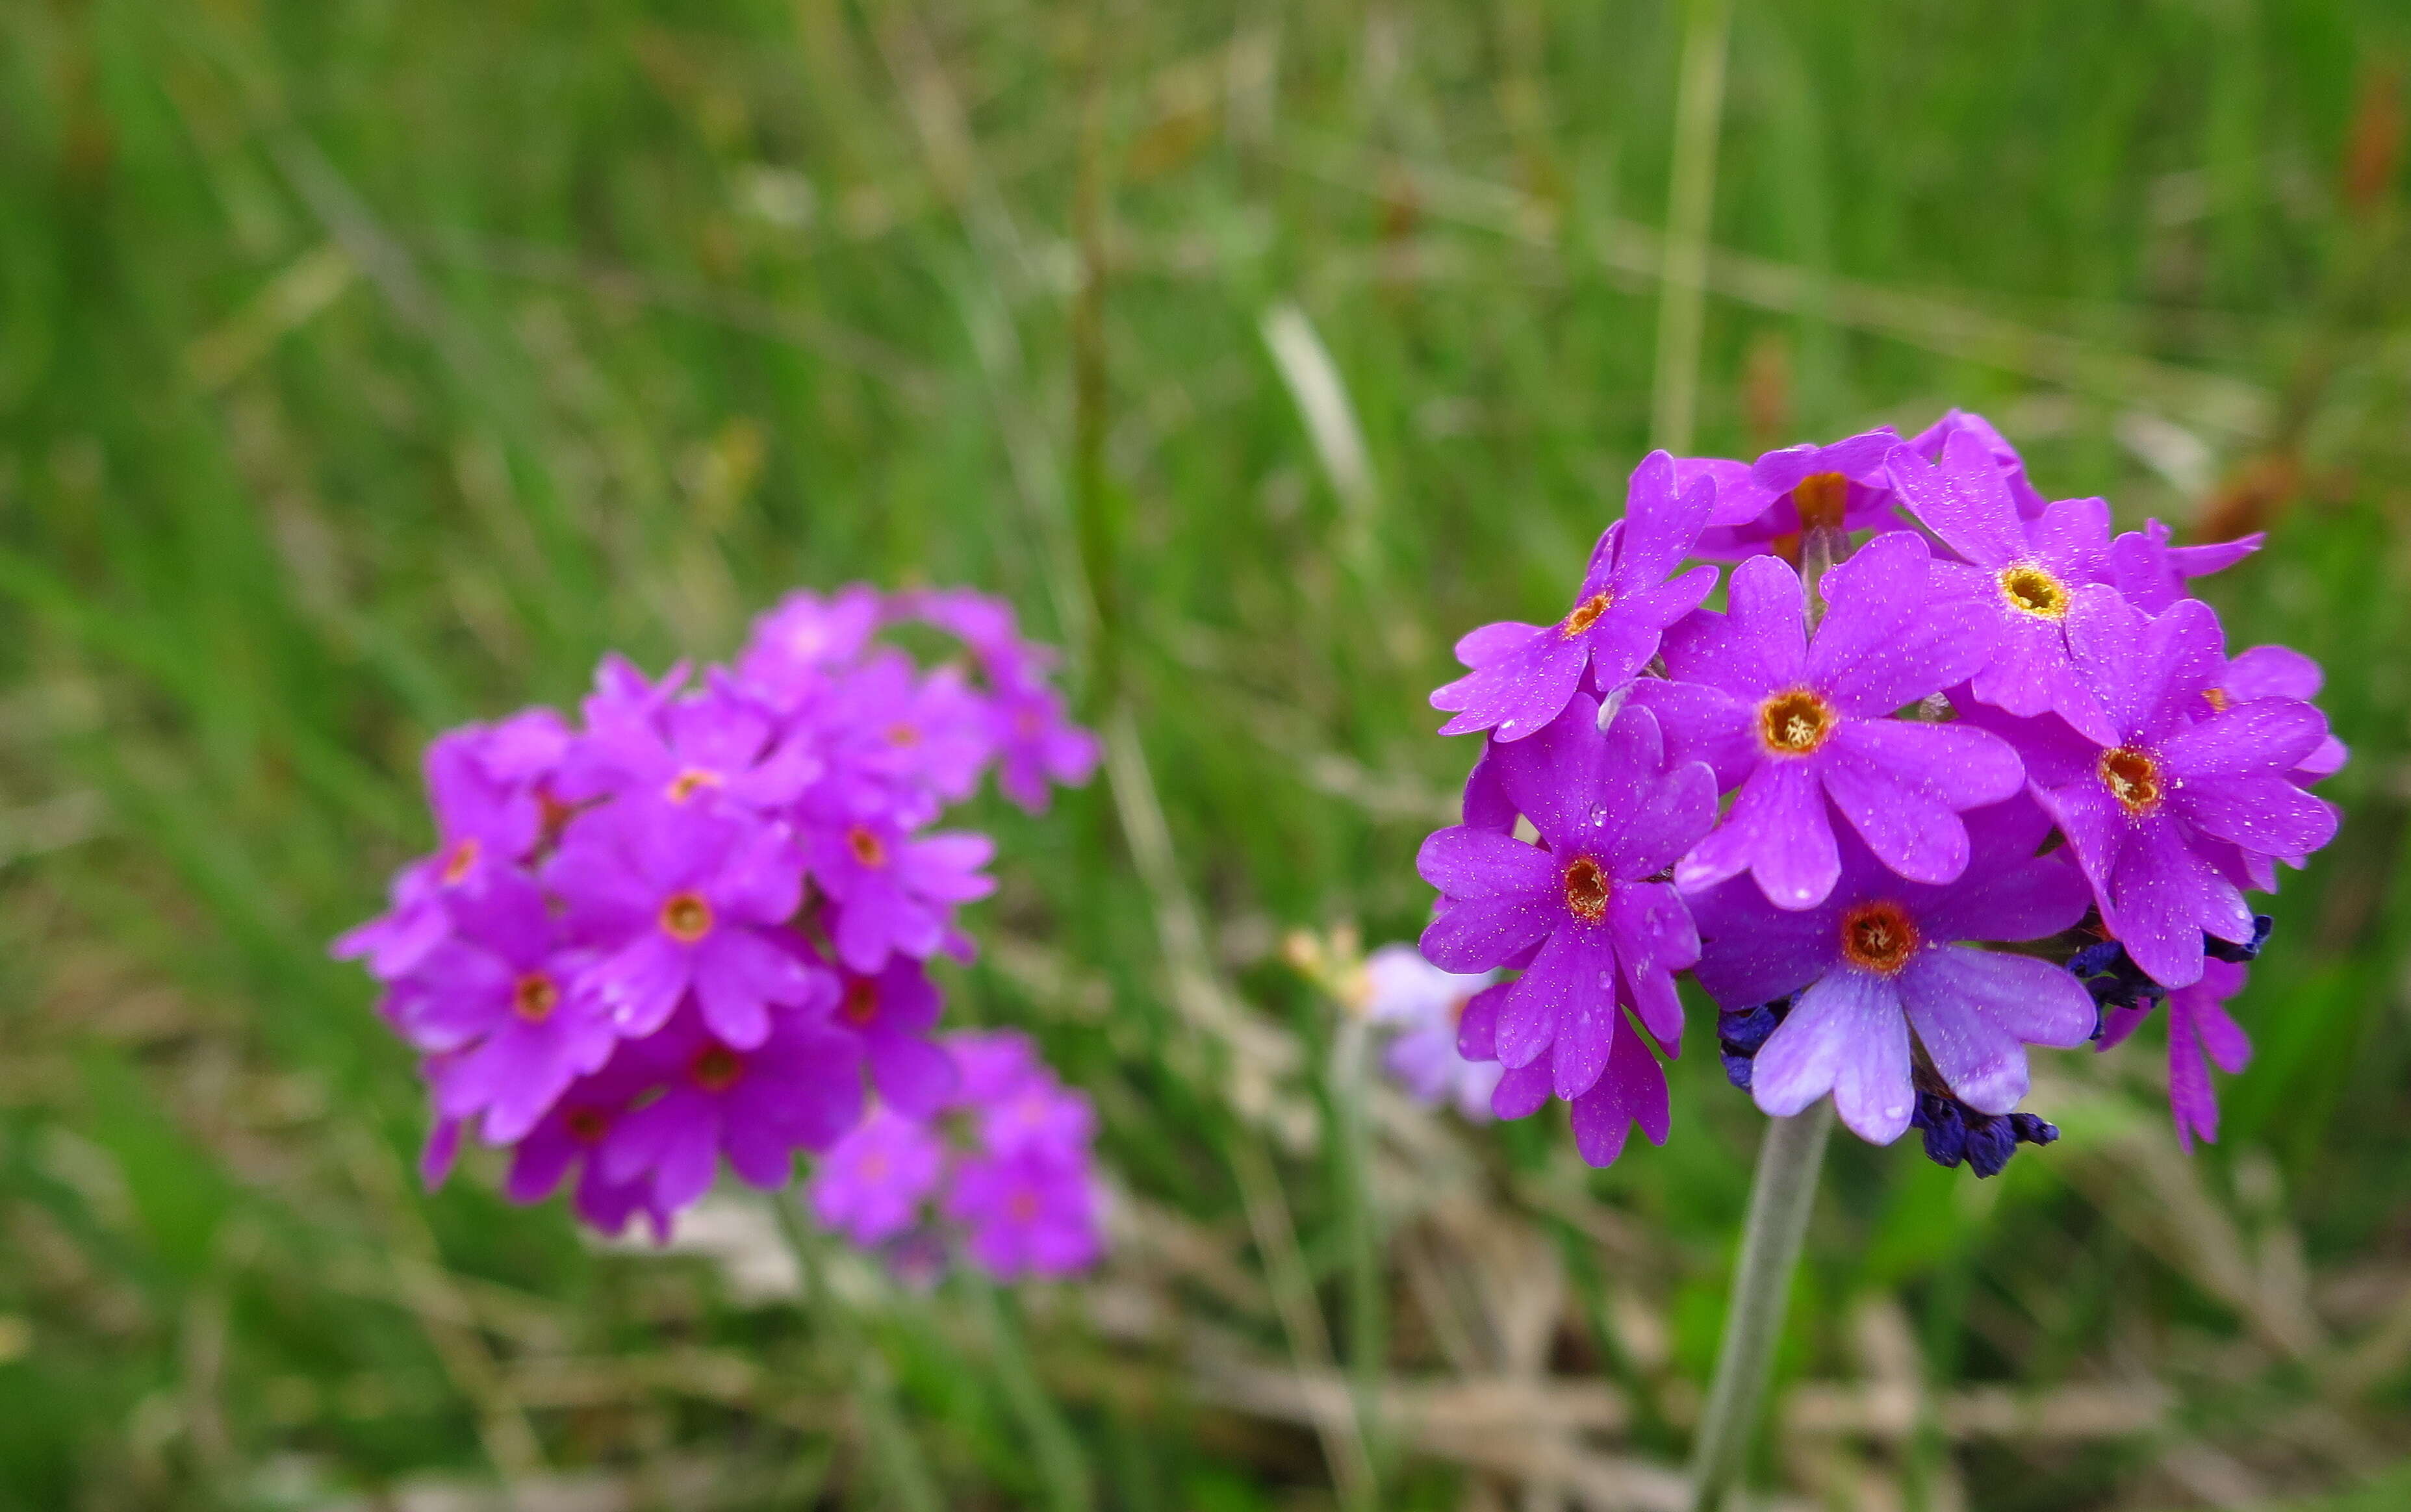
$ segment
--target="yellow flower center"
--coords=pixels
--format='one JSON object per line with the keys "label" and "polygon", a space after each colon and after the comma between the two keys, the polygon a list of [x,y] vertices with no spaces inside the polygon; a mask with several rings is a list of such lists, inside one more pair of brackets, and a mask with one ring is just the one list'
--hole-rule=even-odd
{"label": "yellow flower center", "polygon": [[530,972],[519,977],[515,983],[512,995],[512,1009],[515,1014],[530,1023],[541,1023],[550,1015],[560,1001],[559,988],[549,976],[541,972]]}
{"label": "yellow flower center", "polygon": [[2065,619],[2073,602],[2068,588],[2053,574],[2037,564],[2025,563],[2003,569],[1997,575],[2003,599],[2012,610],[2038,618],[2054,620]]}
{"label": "yellow flower center", "polygon": [[715,788],[722,785],[723,779],[718,773],[696,767],[689,767],[679,772],[667,786],[664,792],[670,802],[682,804],[704,788]]}
{"label": "yellow flower center", "polygon": [[2113,796],[2130,814],[2141,816],[2152,810],[2162,797],[2160,777],[2155,762],[2147,754],[2131,748],[2120,748],[2103,751],[2098,762],[2099,776]]}
{"label": "yellow flower center", "polygon": [[1760,706],[1760,731],[1763,744],[1774,752],[1797,755],[1813,752],[1824,743],[1838,720],[1835,710],[1822,696],[1808,689],[1795,689],[1768,697]]}
{"label": "yellow flower center", "polygon": [[477,862],[481,849],[479,841],[474,837],[467,837],[457,842],[447,856],[441,874],[442,881],[447,885],[457,885],[465,878]]}
{"label": "yellow flower center", "polygon": [[1601,591],[1579,603],[1561,623],[1560,633],[1562,638],[1571,639],[1587,631],[1611,606],[1613,600],[1611,593]]}
{"label": "yellow flower center", "polygon": [[1577,858],[1566,866],[1562,875],[1564,894],[1569,909],[1584,922],[1596,923],[1603,917],[1608,905],[1610,889],[1607,876],[1596,861],[1586,856]]}
{"label": "yellow flower center", "polygon": [[709,934],[714,923],[714,915],[709,901],[696,892],[685,891],[674,894],[665,901],[660,911],[660,926],[674,939],[683,944],[694,944]]}
{"label": "yellow flower center", "polygon": [[1859,968],[1889,976],[1901,970],[1919,948],[1919,934],[1904,909],[1892,902],[1880,902],[1858,906],[1844,916],[1841,925],[1841,947],[1845,959]]}

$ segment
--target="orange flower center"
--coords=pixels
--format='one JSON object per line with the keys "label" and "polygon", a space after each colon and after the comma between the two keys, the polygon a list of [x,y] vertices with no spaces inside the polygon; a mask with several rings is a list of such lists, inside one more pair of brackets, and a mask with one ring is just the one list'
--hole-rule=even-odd
{"label": "orange flower center", "polygon": [[1825,528],[1839,529],[1844,524],[1848,480],[1841,472],[1828,472],[1807,475],[1795,486],[1792,494],[1803,531]]}
{"label": "orange flower center", "polygon": [[843,1018],[858,1026],[867,1026],[876,1018],[879,1007],[877,983],[870,978],[853,978],[845,985],[840,1010]]}
{"label": "orange flower center", "polygon": [[1861,906],[1847,912],[1841,923],[1841,945],[1844,957],[1854,967],[1884,975],[1893,975],[1905,966],[1919,947],[1919,934],[1904,909],[1897,903],[1878,902]]}
{"label": "orange flower center", "polygon": [[1787,754],[1807,754],[1820,748],[1836,723],[1836,712],[1825,699],[1808,689],[1795,689],[1771,696],[1761,705],[1759,712],[1761,740],[1770,750]]}
{"label": "orange flower center", "polygon": [[2099,776],[2113,796],[2131,814],[2141,816],[2155,808],[2161,796],[2160,778],[2155,763],[2144,752],[2128,747],[2104,750],[2098,761]]}
{"label": "orange flower center", "polygon": [[1020,1224],[1028,1224],[1034,1221],[1039,1212],[1039,1202],[1036,1193],[1028,1189],[1021,1189],[1014,1192],[1008,1200],[1007,1207],[1009,1214],[1014,1221]]}
{"label": "orange flower center", "polygon": [[1577,858],[1565,867],[1562,877],[1565,898],[1570,909],[1579,919],[1595,923],[1603,917],[1608,905],[1610,889],[1607,876],[1596,861],[1586,856]]}
{"label": "orange flower center", "polygon": [[684,803],[697,792],[706,788],[716,788],[722,785],[723,779],[719,773],[697,767],[691,767],[681,770],[665,788],[665,796],[673,803]]}
{"label": "orange flower center", "polygon": [[541,1023],[550,1015],[560,1002],[559,987],[549,976],[542,972],[530,972],[520,976],[513,986],[512,1008],[515,1014],[530,1023]]}
{"label": "orange flower center", "polygon": [[1571,639],[1587,631],[1612,606],[1612,594],[1603,591],[1593,595],[1578,603],[1560,624],[1561,638]]}
{"label": "orange flower center", "polygon": [[908,723],[899,722],[890,726],[886,732],[886,738],[891,745],[899,748],[908,748],[917,744],[920,735],[915,728]]}
{"label": "orange flower center", "polygon": [[2229,706],[2230,698],[2226,690],[2214,687],[2203,690],[2203,698],[2214,712],[2223,712]]}
{"label": "orange flower center", "polygon": [[456,885],[463,880],[479,858],[481,849],[480,842],[475,837],[466,837],[457,842],[447,855],[441,873],[441,880],[447,885]]}
{"label": "orange flower center", "polygon": [[733,1086],[744,1072],[744,1060],[738,1053],[723,1045],[713,1043],[697,1054],[691,1065],[690,1075],[696,1085],[709,1093],[719,1094]]}
{"label": "orange flower center", "polygon": [[606,1135],[610,1127],[610,1119],[603,1111],[588,1108],[572,1110],[564,1118],[564,1128],[579,1143],[591,1146],[599,1143]]}
{"label": "orange flower center", "polygon": [[864,826],[856,825],[848,830],[845,837],[848,848],[855,860],[863,866],[875,868],[884,866],[887,859],[885,849],[879,836]]}
{"label": "orange flower center", "polygon": [[674,939],[683,944],[694,944],[705,938],[712,928],[714,917],[709,902],[695,891],[684,891],[672,895],[663,904],[660,914],[660,926]]}
{"label": "orange flower center", "polygon": [[2068,589],[2057,577],[2038,565],[2028,563],[2003,569],[1997,578],[2003,599],[2012,610],[2037,618],[2056,620],[2065,619],[2073,603]]}

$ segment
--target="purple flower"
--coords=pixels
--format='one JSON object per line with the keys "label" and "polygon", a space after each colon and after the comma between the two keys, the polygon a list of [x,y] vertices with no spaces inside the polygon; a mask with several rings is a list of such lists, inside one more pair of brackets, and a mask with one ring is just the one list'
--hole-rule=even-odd
{"label": "purple flower", "polygon": [[818,1013],[789,1009],[773,1016],[767,1037],[747,1049],[722,1041],[693,1015],[673,1021],[658,1038],[658,1055],[674,1069],[662,1095],[618,1118],[601,1150],[605,1178],[617,1184],[650,1173],[654,1201],[674,1212],[697,1199],[712,1182],[718,1156],[724,1154],[739,1176],[758,1187],[774,1190],[791,1179],[796,1150],[827,1150],[863,1116],[858,1040],[835,1029]]}
{"label": "purple flower", "polygon": [[1787,555],[1796,560],[1799,537],[1805,528],[1834,527],[1848,531],[1898,527],[1894,493],[1887,476],[1886,458],[1902,441],[1888,425],[1830,444],[1805,443],[1761,455],[1753,465],[1710,459],[1686,459],[1676,463],[1678,477],[1687,486],[1695,475],[1712,478],[1717,491],[1715,506],[1694,549],[1701,556],[1728,560],[1790,547]]}
{"label": "purple flower", "polygon": [[1907,443],[1908,449],[1930,462],[1938,460],[1952,435],[1965,435],[1972,439],[1992,460],[2023,518],[2038,518],[2048,506],[2043,496],[2029,481],[2020,454],[1984,416],[1954,408]]}
{"label": "purple flower", "polygon": [[657,1199],[648,1179],[615,1180],[606,1175],[599,1152],[636,1098],[656,1085],[664,1069],[656,1046],[626,1044],[605,1069],[573,1083],[517,1144],[504,1191],[511,1201],[528,1205],[548,1198],[574,1166],[581,1171],[573,1202],[578,1214],[603,1234],[615,1235],[640,1211],[649,1218],[656,1242],[667,1242],[672,1208]]}
{"label": "purple flower", "polygon": [[608,700],[609,714],[599,720],[590,716],[591,734],[575,744],[559,787],[573,802],[645,793],[675,806],[718,796],[742,807],[768,811],[793,802],[820,773],[821,762],[800,740],[782,739],[775,713],[716,669],[703,693],[650,707],[650,699],[634,706]]}
{"label": "purple flower", "polygon": [[1959,880],[1936,887],[1903,880],[1851,835],[1841,836],[1841,876],[1826,900],[1809,910],[1779,909],[1745,879],[1727,882],[1691,899],[1703,943],[1698,980],[1719,1003],[1733,1010],[1797,995],[1796,1003],[1757,1050],[1749,1083],[1758,1106],[1773,1116],[1795,1115],[1830,1091],[1845,1125],[1870,1141],[1888,1144],[1909,1127],[1917,1106],[1912,1036],[1950,1093],[1981,1114],[2010,1112],[2027,1088],[2026,1044],[2075,1047],[2087,1041],[2097,1022],[2091,996],[2067,971],[2043,960],[1969,948],[1957,940],[2038,940],[2076,924],[2087,907],[2084,881],[2058,854],[2036,856],[2050,823],[2034,803],[2018,798],[1965,815],[1972,858]]}
{"label": "purple flower", "polygon": [[1103,1248],[1095,1185],[1086,1161],[1048,1147],[1033,1146],[1015,1153],[966,1159],[956,1172],[943,1204],[946,1216],[968,1229],[966,1247],[971,1258],[998,1279],[1012,1281],[1024,1275],[1062,1276],[1077,1272],[1096,1261]]}
{"label": "purple flower", "polygon": [[954,1057],[928,1036],[942,1010],[942,997],[922,962],[899,953],[876,973],[864,974],[839,967],[840,986],[833,1024],[860,1038],[879,1098],[911,1118],[932,1117],[957,1094],[959,1080]]}
{"label": "purple flower", "polygon": [[881,621],[883,605],[879,593],[866,585],[855,584],[825,597],[806,589],[792,593],[754,621],[748,643],[736,663],[738,675],[782,708],[792,709],[820,688],[828,670],[849,663],[861,654]]}
{"label": "purple flower", "polygon": [[1602,1078],[1616,1036],[1619,996],[1663,1045],[1678,1041],[1683,1019],[1673,974],[1696,961],[1699,942],[1673,887],[1655,880],[1706,832],[1716,814],[1715,778],[1703,763],[1666,765],[1658,721],[1645,708],[1627,707],[1602,734],[1592,700],[1577,693],[1560,715],[1532,739],[1493,749],[1503,789],[1541,836],[1540,848],[1486,829],[1460,826],[1440,830],[1424,842],[1417,868],[1443,894],[1444,906],[1421,938],[1423,956],[1444,970],[1471,974],[1513,963],[1537,945],[1528,967],[1498,1000],[1493,1044],[1508,1072],[1498,1096],[1525,1085],[1514,1074],[1554,1050],[1542,1093],[1577,1099]]}
{"label": "purple flower", "polygon": [[[2241,1073],[2249,1063],[2253,1048],[2247,1036],[2227,1012],[2223,1004],[2243,991],[2249,974],[2243,965],[2214,959],[2205,962],[2200,979],[2191,985],[2171,989],[2169,994],[2169,1091],[2172,1116],[2181,1143],[2190,1152],[2196,1139],[2215,1143],[2220,1112],[2209,1069],[2212,1065],[2230,1074]],[[2104,1035],[2104,1049],[2125,1038],[2143,1014],[2133,1014]]]}
{"label": "purple flower", "polygon": [[1896,720],[1893,711],[1959,681],[1989,657],[1996,631],[1987,617],[1957,599],[1930,591],[1938,575],[1921,537],[1898,531],[1879,536],[1821,580],[1830,608],[1812,639],[1806,635],[1801,579],[1775,558],[1753,558],[1733,570],[1728,614],[1701,613],[1668,632],[1665,655],[1672,681],[1644,679],[1632,696],[1661,718],[1673,756],[1709,762],[1719,787],[1741,789],[1731,813],[1677,867],[1676,881],[1691,892],[1749,871],[1771,901],[1794,909],[1821,902],[1840,873],[1829,798],[1884,863],[1908,880],[1938,884],[1955,879],[1967,864],[1968,843],[1959,813],[2009,797],[2024,782],[2017,754],[1998,737],[1969,726]]}
{"label": "purple flower", "polygon": [[874,1246],[913,1228],[921,1205],[937,1190],[948,1156],[943,1139],[928,1125],[884,1107],[875,1107],[863,1122],[838,1142],[818,1163],[807,1189],[815,1214],[825,1227],[841,1233],[859,1245]]}
{"label": "purple flower", "polygon": [[1022,1036],[1009,1032],[958,1034],[948,1044],[963,1072],[961,1104],[972,1109],[981,1145],[992,1156],[1015,1155],[1033,1149],[1085,1153],[1096,1135],[1095,1113],[1086,1096],[1062,1086]]}
{"label": "purple flower", "polygon": [[1892,454],[1891,474],[1907,508],[1964,560],[1939,564],[1938,583],[1993,619],[1997,629],[1992,654],[1974,673],[1970,685],[1974,698],[2024,718],[2055,711],[2078,728],[2106,737],[2105,717],[2070,664],[2069,634],[2097,606],[2119,597],[2109,585],[2109,511],[2099,498],[2051,502],[2035,520],[2023,517],[1995,462],[1973,435],[1963,431],[1948,438],[1938,467],[1928,465],[1905,447]]}
{"label": "purple flower", "polygon": [[2155,518],[2147,520],[2144,531],[2121,534],[2110,545],[2111,580],[2132,604],[2149,614],[2158,614],[2187,594],[2186,579],[2224,571],[2258,550],[2266,540],[2265,532],[2256,532],[2228,542],[2188,546],[2172,546],[2170,528]]}
{"label": "purple flower", "polygon": [[830,927],[837,952],[848,968],[866,973],[880,970],[894,952],[924,959],[942,948],[960,953],[969,946],[950,926],[953,906],[983,897],[994,890],[994,881],[978,870],[993,856],[994,843],[986,836],[968,833],[938,833],[913,837],[891,817],[880,815],[808,828],[805,851],[811,878],[840,906]]}
{"label": "purple flower", "polygon": [[[2307,702],[2316,698],[2323,685],[2323,671],[2314,659],[2289,647],[2272,645],[2247,648],[2228,661],[2224,678],[2205,696],[2215,711],[2238,703],[2268,698],[2283,698]],[[2289,775],[2289,779],[2306,787],[2340,771],[2349,759],[2348,748],[2331,733]]]}
{"label": "purple flower", "polygon": [[1029,812],[1041,812],[1048,806],[1050,783],[1068,787],[1086,784],[1103,756],[1102,745],[1093,734],[1069,721],[1062,698],[1044,683],[1034,682],[999,689],[990,706],[991,738],[999,756],[998,787],[1010,800]]}
{"label": "purple flower", "polygon": [[784,824],[639,796],[619,799],[577,821],[544,873],[547,884],[566,901],[571,931],[604,953],[579,979],[577,991],[596,995],[623,1036],[647,1036],[663,1026],[691,989],[712,1030],[738,1049],[753,1049],[770,1033],[771,1006],[824,1003],[833,985],[776,943],[769,934],[795,915],[801,900],[802,867]]}
{"label": "purple flower", "polygon": [[840,806],[855,813],[891,809],[916,824],[934,815],[942,802],[958,802],[971,796],[993,754],[988,706],[953,668],[941,667],[923,678],[901,651],[882,650],[840,678],[811,718],[828,747],[837,787],[816,795],[816,807]]}
{"label": "purple flower", "polygon": [[482,1113],[487,1142],[508,1145],[525,1134],[576,1076],[597,1070],[609,1057],[619,1037],[606,1013],[570,990],[589,956],[564,948],[539,891],[519,873],[498,873],[474,906],[460,906],[458,933],[435,947],[387,997],[387,1016],[403,1038],[420,1049],[441,1053],[441,1064],[431,1074],[439,1117],[458,1122]]}
{"label": "purple flower", "polygon": [[1662,631],[1692,611],[1716,583],[1716,569],[1704,566],[1667,581],[1683,558],[1691,551],[1715,499],[1714,484],[1703,478],[1677,495],[1673,460],[1664,452],[1653,452],[1631,475],[1626,515],[1599,539],[1572,609],[1555,626],[1504,624],[1486,627],[1458,643],[1474,670],[1431,694],[1433,707],[1456,713],[1440,733],[1454,734],[1495,729],[1500,741],[1520,740],[1550,723],[1574,695],[1587,668],[1595,687],[1610,693],[1625,686],[1656,652]]}
{"label": "purple flower", "polygon": [[1383,1065],[1415,1100],[1428,1107],[1450,1101],[1468,1121],[1482,1122],[1491,1118],[1490,1102],[1503,1069],[1493,1060],[1469,1060],[1458,1052],[1460,1022],[1471,998],[1495,981],[1497,973],[1460,974],[1444,971],[1425,961],[1414,946],[1398,942],[1374,950],[1364,964],[1366,995],[1363,1010],[1373,1024],[1398,1030],[1383,1051]]}
{"label": "purple flower", "polygon": [[426,784],[436,821],[439,843],[437,852],[402,869],[392,881],[389,911],[338,938],[330,951],[337,959],[367,958],[372,973],[388,981],[404,974],[452,932],[451,897],[476,895],[494,876],[531,854],[547,834],[548,810],[546,785],[562,758],[568,737],[558,714],[534,708],[495,726],[471,725],[442,735],[429,747],[424,761]]}
{"label": "purple flower", "polygon": [[2239,943],[2254,938],[2252,915],[2228,870],[2238,850],[2301,860],[2333,837],[2335,810],[2289,780],[2289,774],[2322,747],[2326,721],[2310,704],[2284,696],[2248,699],[2215,712],[2205,693],[2226,671],[2216,617],[2199,600],[2182,600],[2154,619],[2115,597],[2070,629],[2075,665],[2111,730],[2097,739],[2053,720],[1989,720],[2019,748],[2030,779],[2092,884],[2106,927],[2144,972],[2170,988],[2189,985],[2202,975],[2203,933]]}

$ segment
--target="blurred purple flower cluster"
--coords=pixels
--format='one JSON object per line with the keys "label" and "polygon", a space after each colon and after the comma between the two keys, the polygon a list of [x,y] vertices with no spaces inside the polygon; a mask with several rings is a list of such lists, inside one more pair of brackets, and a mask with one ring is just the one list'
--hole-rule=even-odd
{"label": "blurred purple flower cluster", "polygon": [[1089,1159],[1096,1117],[1086,1097],[1060,1084],[1023,1036],[1006,1030],[952,1035],[945,1043],[961,1073],[955,1092],[937,1108],[911,1113],[891,1103],[877,1108],[818,1163],[808,1190],[814,1212],[825,1226],[884,1255],[901,1274],[924,1274],[944,1265],[956,1243],[974,1264],[998,1279],[1071,1274],[1092,1264],[1103,1249],[1101,1190]]}
{"label": "blurred purple flower cluster", "polygon": [[[693,677],[683,663],[654,681],[616,655],[605,658],[576,725],[546,707],[446,733],[425,755],[439,848],[395,877],[387,911],[336,940],[335,955],[361,959],[385,986],[381,1014],[423,1058],[437,1120],[423,1165],[431,1183],[445,1179],[465,1130],[513,1152],[506,1190],[515,1200],[541,1200],[576,1170],[576,1211],[607,1233],[642,1213],[658,1234],[712,1184],[722,1156],[749,1183],[773,1188],[790,1179],[796,1151],[827,1151],[863,1121],[866,1079],[887,1109],[926,1117],[958,1096],[956,1060],[930,1037],[942,1003],[926,964],[937,952],[970,958],[955,910],[991,891],[986,836],[932,828],[945,807],[970,797],[991,767],[1007,797],[1034,811],[1056,784],[1086,781],[1100,753],[1050,685],[1051,651],[1020,639],[1010,607],[966,589],[883,594],[858,584],[826,597],[799,591],[761,618],[736,663]],[[926,671],[878,633],[909,621],[948,632],[970,656]]]}
{"label": "blurred purple flower cluster", "polygon": [[[1718,1037],[1729,1076],[1772,1115],[1795,1114],[1830,1094],[1845,1125],[1877,1143],[1919,1127],[1935,1159],[1993,1174],[2019,1142],[2046,1143],[2057,1130],[2016,1107],[2028,1089],[2027,1046],[2113,1045],[2160,1001],[2170,1005],[2170,1098],[2182,1138],[2214,1137],[2217,1112],[2205,1062],[2238,1070],[2250,1046],[2222,1009],[2268,931],[2244,900],[2333,837],[2336,810],[2306,791],[2346,759],[2316,706],[2320,671],[2300,652],[2262,646],[2229,659],[2218,618],[2185,585],[2257,550],[2260,539],[2179,548],[2160,523],[2115,537],[2102,499],[2045,501],[2009,444],[1981,417],[1955,411],[1907,442],[1889,429],[1741,462],[1650,455],[1632,474],[1625,515],[1602,535],[1569,612],[1553,625],[1485,625],[1457,644],[1466,675],[1433,693],[1450,734],[1483,734],[1457,824],[1428,837],[1418,868],[1441,894],[1421,951],[1442,972],[1516,972],[1465,1003],[1456,1049],[1500,1069],[1490,1107],[1512,1119],[1566,1098],[1581,1152],[1595,1165],[1615,1159],[1633,1125],[1661,1142],[1669,1121],[1660,1056],[1677,1054],[1684,1019],[1674,980],[1688,969],[1722,1008]],[[1703,606],[1719,575],[1702,557],[1732,561],[1721,610]]]}

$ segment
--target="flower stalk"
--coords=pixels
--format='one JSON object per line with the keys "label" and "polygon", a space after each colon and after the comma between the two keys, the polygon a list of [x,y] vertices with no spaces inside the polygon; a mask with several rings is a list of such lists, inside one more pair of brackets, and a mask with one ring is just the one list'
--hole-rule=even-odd
{"label": "flower stalk", "polygon": [[1732,1295],[1715,1374],[1695,1441],[1691,1467],[1692,1512],[1719,1512],[1728,1493],[1742,1478],[1784,1322],[1790,1292],[1834,1115],[1831,1099],[1821,1099],[1799,1115],[1771,1119],[1761,1147]]}

